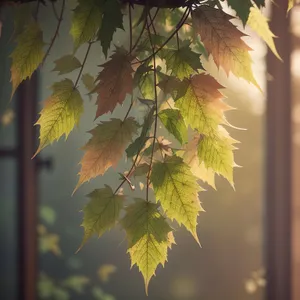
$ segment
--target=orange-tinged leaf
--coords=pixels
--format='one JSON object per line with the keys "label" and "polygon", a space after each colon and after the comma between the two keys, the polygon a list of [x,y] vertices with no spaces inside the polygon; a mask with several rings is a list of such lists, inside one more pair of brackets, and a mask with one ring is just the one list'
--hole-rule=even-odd
{"label": "orange-tinged leaf", "polygon": [[207,133],[214,132],[217,128],[218,125],[222,123],[227,124],[224,114],[223,112],[232,108],[222,101],[223,96],[219,89],[223,88],[214,78],[209,75],[203,74],[199,74],[192,77],[188,82],[188,86],[186,94],[175,102],[175,106],[180,109],[180,111],[187,124],[201,133]]}
{"label": "orange-tinged leaf", "polygon": [[83,149],[85,153],[81,161],[81,168],[79,181],[75,189],[75,190],[85,182],[97,176],[102,175],[112,166],[115,167],[123,155],[126,148],[132,139],[132,136],[137,133],[138,125],[132,117],[122,121],[118,119],[112,119],[109,121],[103,122],[89,132],[93,135]]}
{"label": "orange-tinged leaf", "polygon": [[115,53],[111,57],[109,61],[102,65],[103,69],[97,77],[97,81],[99,81],[94,90],[98,93],[97,103],[98,107],[96,115],[96,118],[104,114],[109,112],[113,112],[117,104],[122,104],[125,99],[127,94],[131,94],[133,90],[133,78],[132,76],[133,70],[131,66],[131,61],[134,59],[126,53],[121,49],[117,49]]}
{"label": "orange-tinged leaf", "polygon": [[192,14],[193,23],[195,31],[199,34],[206,49],[212,56],[217,66],[223,68],[228,76],[230,71],[239,78],[243,78],[249,82],[253,83],[256,87],[260,88],[252,72],[252,60],[248,51],[252,50],[241,38],[245,35],[237,29],[238,28],[229,21],[234,18],[234,17],[225,13],[221,10],[206,5],[202,5],[193,11]]}

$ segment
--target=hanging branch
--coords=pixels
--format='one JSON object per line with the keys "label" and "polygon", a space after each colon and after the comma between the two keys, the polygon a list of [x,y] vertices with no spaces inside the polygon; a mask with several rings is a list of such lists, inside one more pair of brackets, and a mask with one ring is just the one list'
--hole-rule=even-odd
{"label": "hanging branch", "polygon": [[[52,48],[53,47],[57,37],[59,33],[60,28],[63,17],[65,6],[65,0],[63,0],[61,10],[60,17],[59,15],[57,26],[53,37],[51,41],[50,45],[47,50],[43,60],[42,62],[42,66],[44,64],[48,56],[49,55]],[[54,3],[53,6],[54,8]]]}
{"label": "hanging branch", "polygon": [[150,177],[152,169],[153,163],[154,151],[155,147],[155,143],[157,136],[158,113],[158,105],[157,84],[157,74],[156,57],[155,50],[151,35],[149,22],[147,20],[147,28],[150,44],[151,44],[153,61],[154,86],[155,104],[155,117],[154,132],[154,136],[152,145],[152,149],[150,161],[149,169],[146,180],[147,180],[146,197],[146,201],[149,202],[149,195]]}

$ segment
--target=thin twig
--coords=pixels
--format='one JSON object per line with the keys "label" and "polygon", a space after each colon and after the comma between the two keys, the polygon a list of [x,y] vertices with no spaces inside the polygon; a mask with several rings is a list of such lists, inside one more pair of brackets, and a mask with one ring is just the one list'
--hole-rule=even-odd
{"label": "thin twig", "polygon": [[78,75],[77,79],[75,83],[74,88],[77,88],[78,83],[81,77],[81,75],[83,71],[85,64],[87,60],[87,58],[89,54],[91,47],[93,43],[94,42],[90,41],[88,47],[83,61]]}
{"label": "thin twig", "polygon": [[[175,30],[163,44],[153,53],[148,57],[140,61],[139,62],[140,63],[142,63],[147,61],[150,59],[160,51],[161,51],[164,47],[174,36],[181,28],[184,24],[188,17],[190,12],[190,8],[188,7],[185,11],[181,19],[177,25]],[[134,64],[139,63],[137,62],[133,62],[132,64]]]}
{"label": "thin twig", "polygon": [[56,30],[52,39],[49,47],[43,59],[42,64],[43,65],[45,63],[46,59],[50,53],[51,50],[59,33],[60,28],[63,17],[65,6],[65,0],[63,0],[62,4],[61,11],[58,21],[57,25]]}
{"label": "thin twig", "polygon": [[179,39],[178,30],[176,34],[177,45],[178,51],[180,47],[179,44]]}
{"label": "thin twig", "polygon": [[133,106],[134,101],[133,100],[133,94],[131,98],[131,103],[127,112],[123,120],[123,122],[126,120]]}
{"label": "thin twig", "polygon": [[152,145],[152,151],[150,161],[149,170],[147,175],[146,200],[148,203],[149,201],[149,195],[150,177],[151,173],[153,164],[154,151],[155,147],[155,142],[157,134],[158,114],[158,104],[157,85],[157,80],[156,57],[154,45],[152,41],[149,23],[147,21],[147,28],[150,42],[152,49],[153,64],[154,84],[155,104],[155,118],[154,133],[154,137]]}
{"label": "thin twig", "polygon": [[131,6],[129,3],[129,22],[130,38],[130,54],[132,51],[133,43],[132,39],[133,39],[132,22],[132,17]]}

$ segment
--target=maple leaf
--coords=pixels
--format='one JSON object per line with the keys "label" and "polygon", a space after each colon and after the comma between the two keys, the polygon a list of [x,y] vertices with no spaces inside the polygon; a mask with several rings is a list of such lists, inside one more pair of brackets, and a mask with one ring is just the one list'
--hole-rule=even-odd
{"label": "maple leaf", "polygon": [[133,118],[127,118],[126,120],[122,121],[118,119],[113,119],[101,123],[91,131],[92,137],[83,148],[85,153],[81,161],[81,168],[79,181],[74,191],[83,183],[97,176],[104,174],[108,168],[116,166],[121,158],[126,147],[131,140],[133,135],[137,132],[138,125]]}
{"label": "maple leaf", "polygon": [[81,67],[81,63],[80,62],[75,56],[71,55],[65,55],[59,59],[54,61],[55,65],[55,69],[54,67],[53,71],[58,71],[60,76],[61,75],[66,74],[71,72]]}
{"label": "maple leaf", "polygon": [[223,88],[214,78],[209,75],[203,74],[199,74],[192,77],[188,82],[188,86],[186,94],[175,102],[175,106],[179,109],[187,124],[202,133],[209,133],[215,131],[220,123],[227,123],[223,112],[230,109],[230,107],[222,101],[223,96],[219,90]]}
{"label": "maple leaf", "polygon": [[135,203],[126,208],[127,213],[121,221],[121,223],[126,232],[129,246],[128,252],[130,254],[132,266],[137,265],[144,278],[145,284],[146,292],[148,295],[148,286],[151,279],[155,274],[155,271],[160,263],[163,267],[167,259],[167,252],[171,245],[175,243],[172,233],[172,229],[159,212],[158,209],[157,204],[151,203],[140,199],[136,199]]}
{"label": "maple leaf", "polygon": [[160,120],[164,125],[169,132],[182,144],[186,142],[187,140],[187,127],[181,114],[179,110],[169,109],[167,109],[160,112],[159,112],[158,116]]}
{"label": "maple leaf", "polygon": [[107,231],[111,229],[116,223],[119,217],[125,198],[123,195],[115,195],[110,186],[105,185],[104,188],[94,190],[93,192],[88,195],[90,199],[89,203],[83,208],[84,216],[82,226],[84,229],[84,236],[80,249],[93,234],[97,234],[99,238]]}
{"label": "maple leaf", "polygon": [[127,94],[131,94],[133,90],[133,80],[132,76],[133,70],[131,66],[132,57],[128,56],[128,55],[123,49],[117,48],[116,52],[112,55],[110,60],[102,65],[103,69],[99,74],[96,81],[100,81],[96,85],[95,90],[98,94],[97,103],[98,107],[96,115],[96,118],[106,113],[113,111],[118,103],[121,104],[123,103],[125,99]]}
{"label": "maple leaf", "polygon": [[269,27],[268,20],[262,13],[258,7],[254,5],[251,9],[250,15],[247,24],[265,41],[272,51],[276,57],[282,61],[281,57],[280,56],[277,51],[276,47],[274,43],[274,38],[275,36],[271,31]]}
{"label": "maple leaf", "polygon": [[204,162],[200,162],[198,156],[198,147],[201,136],[200,134],[196,134],[185,146],[183,150],[177,151],[176,155],[182,157],[184,162],[191,168],[191,172],[197,177],[204,182],[208,184],[215,189],[216,189],[215,180],[215,172],[210,168],[206,168]]}
{"label": "maple leaf", "polygon": [[79,92],[70,79],[63,79],[65,80],[53,84],[52,88],[53,92],[51,96],[46,101],[36,125],[40,125],[40,137],[39,135],[40,143],[38,149],[34,156],[35,156],[44,148],[65,134],[66,138],[73,129],[75,125],[78,125],[81,116],[83,112],[83,101]]}
{"label": "maple leaf", "polygon": [[200,61],[200,54],[196,53],[191,50],[189,41],[184,41],[183,46],[178,49],[172,50],[174,49],[162,49],[160,52],[160,57],[166,61],[167,70],[170,71],[171,69],[171,76],[174,76],[181,80],[185,78],[189,78],[192,74],[198,71],[198,69],[204,69]]}
{"label": "maple leaf", "polygon": [[198,154],[199,162],[203,162],[206,168],[212,168],[216,173],[221,175],[228,180],[230,184],[234,187],[233,176],[233,167],[236,166],[234,159],[233,151],[237,148],[233,145],[238,142],[230,137],[227,131],[223,127],[219,126],[219,130],[213,135],[203,135],[199,138],[198,149]]}
{"label": "maple leaf", "polygon": [[252,3],[251,0],[242,0],[244,1],[238,0],[227,0],[228,3],[230,7],[236,11],[237,15],[241,20],[242,21],[244,26],[246,25],[250,12],[250,8],[252,7]]}
{"label": "maple leaf", "polygon": [[38,23],[33,21],[31,23],[25,26],[24,31],[17,36],[17,45],[16,47],[10,56],[12,58],[11,71],[12,93],[11,98],[20,84],[20,83],[28,78],[30,78],[35,70],[39,67],[44,57],[43,47],[45,44],[43,41],[43,34]]}
{"label": "maple leaf", "polygon": [[252,60],[248,51],[253,50],[240,38],[245,35],[237,29],[238,28],[229,21],[234,18],[234,17],[227,14],[221,10],[205,5],[203,5],[192,11],[192,18],[195,31],[199,34],[204,45],[207,50],[212,56],[217,66],[223,68],[228,76],[230,71],[239,78],[243,78],[249,82],[253,83],[256,87],[260,88],[253,75],[252,70]]}
{"label": "maple leaf", "polygon": [[160,201],[161,205],[169,219],[177,221],[179,225],[183,224],[191,233],[197,242],[199,243],[196,229],[197,225],[197,218],[200,211],[203,211],[198,198],[198,193],[201,189],[197,182],[197,178],[192,173],[189,166],[183,162],[182,158],[175,156],[171,157],[167,157],[164,162],[156,162],[153,166],[151,175],[151,179],[156,197],[156,201]]}
{"label": "maple leaf", "polygon": [[102,4],[103,14],[103,18],[102,25],[99,31],[98,35],[98,39],[100,40],[105,57],[107,57],[107,53],[111,43],[114,34],[117,29],[117,28],[124,29],[123,26],[123,15],[121,9],[121,5],[119,1],[117,0],[105,0],[103,6]]}
{"label": "maple leaf", "polygon": [[140,91],[142,96],[147,99],[153,99],[155,98],[154,85],[154,79],[153,70],[154,70],[152,65],[149,65],[149,61],[147,61],[139,66],[136,71],[134,75],[134,86],[139,88]]}
{"label": "maple leaf", "polygon": [[72,18],[71,28],[70,32],[73,38],[75,51],[83,44],[89,41],[95,37],[98,31],[101,26],[102,20],[102,10],[100,5],[102,1],[96,0],[79,0],[77,6],[74,11]]}

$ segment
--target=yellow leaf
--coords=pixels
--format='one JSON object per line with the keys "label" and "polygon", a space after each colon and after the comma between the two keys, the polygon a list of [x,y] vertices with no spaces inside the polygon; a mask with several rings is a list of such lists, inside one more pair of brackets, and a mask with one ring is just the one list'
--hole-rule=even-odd
{"label": "yellow leaf", "polygon": [[123,206],[124,196],[120,195],[115,195],[110,187],[106,185],[105,188],[97,189],[88,195],[90,199],[89,203],[83,208],[84,216],[82,226],[85,232],[83,241],[79,249],[81,249],[86,242],[93,234],[97,234],[100,238],[106,231],[111,229],[116,223],[119,217],[120,212]]}
{"label": "yellow leaf", "polygon": [[41,112],[39,120],[37,121],[36,125],[40,125],[40,143],[38,149],[35,154],[36,155],[44,148],[65,134],[66,138],[73,129],[75,125],[78,125],[83,109],[83,101],[78,90],[74,86],[72,81],[68,79],[63,80],[63,81],[56,83],[52,86],[53,92],[51,96],[46,101],[44,107]]}
{"label": "yellow leaf", "polygon": [[102,21],[102,12],[100,8],[101,1],[97,0],[79,0],[78,4],[74,11],[72,18],[72,23],[70,32],[73,38],[75,50],[77,50],[79,46],[89,41],[95,37],[99,28],[100,28]]}
{"label": "yellow leaf", "polygon": [[235,27],[230,21],[234,17],[227,14],[221,10],[205,5],[203,5],[193,10],[192,15],[193,23],[195,30],[200,36],[206,50],[212,55],[215,62],[218,67],[222,67],[228,76],[231,71],[235,76],[243,78],[249,82],[253,83],[256,87],[260,88],[252,72],[252,60],[249,53],[251,49],[241,38],[245,35]]}
{"label": "yellow leaf", "polygon": [[197,225],[197,218],[200,211],[204,211],[200,204],[198,197],[198,193],[201,189],[197,182],[197,178],[192,173],[189,166],[183,162],[182,158],[175,156],[171,157],[167,157],[164,162],[157,162],[153,165],[153,169],[151,175],[151,182],[152,182],[157,202],[160,201],[161,205],[169,219],[177,221],[179,225],[183,224],[191,233],[197,242],[200,244],[198,238],[196,229]]}
{"label": "yellow leaf", "polygon": [[112,274],[116,272],[117,268],[115,265],[107,264],[103,264],[105,265],[100,266],[97,273],[100,280],[105,283],[108,282]]}
{"label": "yellow leaf", "polygon": [[214,78],[209,75],[204,74],[200,74],[192,77],[191,79],[187,80],[188,86],[186,94],[175,102],[175,106],[179,109],[187,124],[202,133],[209,133],[215,131],[220,123],[228,124],[223,113],[223,112],[232,108],[222,101],[223,96],[219,89],[223,88]]}
{"label": "yellow leaf", "polygon": [[250,11],[250,13],[247,24],[264,40],[278,59],[282,60],[280,56],[277,51],[274,41],[275,36],[271,31],[269,27],[268,20],[262,13],[260,9],[256,6],[253,6]]}
{"label": "yellow leaf", "polygon": [[37,22],[32,21],[31,23],[27,25],[23,31],[17,37],[17,45],[11,55],[12,61],[11,67],[12,97],[17,89],[21,82],[31,77],[33,73],[39,66],[43,59],[44,55],[43,46],[45,45],[43,41],[43,34]]}
{"label": "yellow leaf", "polygon": [[121,222],[126,232],[129,246],[128,252],[130,254],[132,266],[137,265],[144,278],[146,291],[148,295],[148,286],[151,279],[155,274],[155,271],[160,263],[163,267],[167,259],[167,252],[171,245],[175,243],[171,228],[169,225],[159,212],[156,204],[144,201],[140,199],[136,199],[136,203],[131,205],[127,209],[127,213]]}
{"label": "yellow leaf", "polygon": [[230,184],[234,187],[233,176],[233,167],[236,166],[234,159],[233,151],[237,148],[233,145],[239,142],[230,137],[228,133],[223,127],[219,126],[218,132],[214,134],[208,135],[201,135],[199,139],[198,148],[198,156],[200,163],[204,163],[205,167],[209,169],[210,167],[216,173],[221,175],[228,180]]}
{"label": "yellow leaf", "polygon": [[199,142],[200,136],[198,133],[194,138],[185,145],[184,149],[180,151],[180,152],[176,154],[179,155],[183,158],[183,160],[187,165],[191,167],[191,170],[193,174],[204,182],[208,184],[215,189],[216,189],[215,182],[215,172],[210,168],[206,168],[203,162],[201,164],[199,161],[197,149]]}
{"label": "yellow leaf", "polygon": [[124,153],[124,151],[132,139],[132,136],[137,133],[138,125],[133,118],[128,118],[124,121],[117,119],[112,119],[108,121],[100,123],[97,127],[90,131],[92,137],[84,147],[83,149],[85,153],[81,161],[81,168],[79,181],[74,191],[83,183],[97,176],[104,174],[108,168],[116,166]]}

